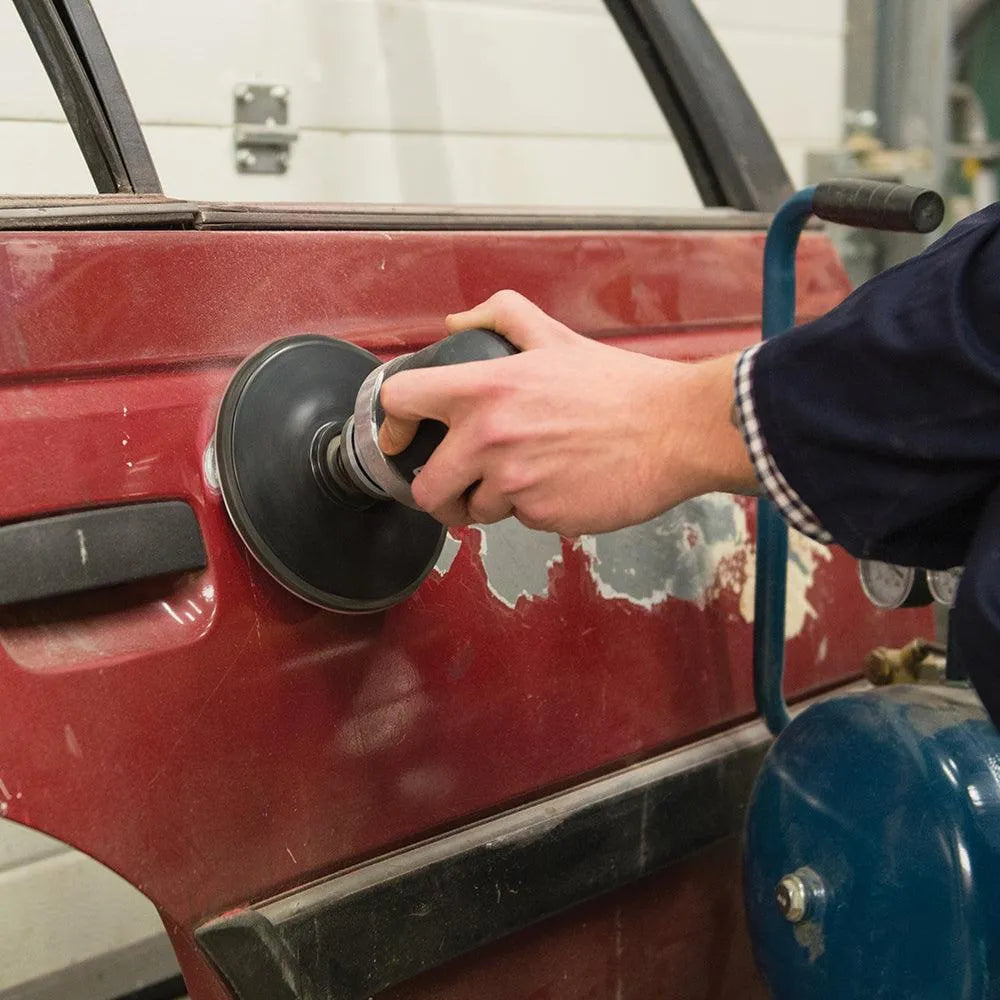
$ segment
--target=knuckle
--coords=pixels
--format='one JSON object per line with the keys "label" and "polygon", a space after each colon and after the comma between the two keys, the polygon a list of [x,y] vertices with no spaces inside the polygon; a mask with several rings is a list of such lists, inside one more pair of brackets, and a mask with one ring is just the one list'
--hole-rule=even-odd
{"label": "knuckle", "polygon": [[551,530],[554,523],[553,513],[550,505],[542,501],[534,500],[529,500],[517,505],[516,514],[518,520],[525,526],[534,530]]}
{"label": "knuckle", "polygon": [[431,511],[432,516],[447,527],[454,528],[465,526],[472,520],[468,509],[464,503],[454,502]]}
{"label": "knuckle", "polygon": [[524,466],[516,462],[504,462],[497,468],[495,476],[496,486],[501,494],[510,497],[520,493],[529,485],[529,477]]}
{"label": "knuckle", "polygon": [[509,288],[505,288],[495,293],[490,299],[498,318],[503,319],[510,317],[512,313],[520,309],[527,300],[519,293]]}
{"label": "knuckle", "polygon": [[491,516],[491,507],[474,497],[468,502],[468,513],[470,522],[483,524],[492,522],[495,518]]}
{"label": "knuckle", "polygon": [[499,414],[491,413],[484,417],[480,426],[478,437],[482,446],[488,448],[503,445],[511,440],[511,430],[508,422]]}
{"label": "knuckle", "polygon": [[429,478],[425,473],[420,473],[413,481],[411,488],[411,492],[414,502],[425,511],[430,511],[434,505],[435,499]]}

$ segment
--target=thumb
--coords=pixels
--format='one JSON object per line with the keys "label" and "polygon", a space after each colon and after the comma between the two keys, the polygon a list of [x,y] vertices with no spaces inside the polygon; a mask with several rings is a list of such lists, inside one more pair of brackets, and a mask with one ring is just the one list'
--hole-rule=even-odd
{"label": "thumb", "polygon": [[577,339],[578,335],[563,324],[554,319],[525,297],[514,291],[504,290],[496,293],[483,303],[467,311],[447,316],[445,322],[450,333],[475,328],[485,328],[499,333],[522,351],[551,345],[555,342],[565,342],[569,339]]}

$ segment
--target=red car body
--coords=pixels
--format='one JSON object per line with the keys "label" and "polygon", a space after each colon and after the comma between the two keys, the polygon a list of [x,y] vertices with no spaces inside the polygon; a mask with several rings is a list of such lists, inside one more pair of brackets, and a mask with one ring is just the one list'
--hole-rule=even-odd
{"label": "red car body", "polygon": [[[754,766],[729,767],[745,747],[767,747],[754,713],[751,679],[753,503],[713,497],[611,538],[574,541],[502,528],[457,531],[443,561],[410,599],[384,613],[351,616],[322,611],[285,592],[250,556],[228,520],[206,458],[223,389],[242,358],[272,339],[307,332],[348,340],[385,357],[416,349],[443,335],[442,316],[510,286],[582,333],[657,356],[692,360],[742,348],[759,338],[764,213],[734,210],[690,218],[532,217],[203,206],[130,195],[71,203],[6,205],[0,213],[0,524],[45,526],[62,514],[179,500],[193,511],[204,546],[204,566],[0,607],[0,812],[75,846],[121,874],[160,908],[194,1000],[260,996],[304,996],[478,997],[482,1000],[761,996],[742,923],[737,837]],[[902,643],[928,628],[924,612],[880,613],[867,604],[844,552],[794,544],[786,690],[795,699],[853,681],[873,645]],[[822,314],[848,291],[847,279],[826,236],[807,232],[799,251],[799,318]],[[315,913],[314,944],[283,933],[304,913]],[[638,788],[640,812],[613,811]],[[88,562],[84,534],[69,556]],[[31,563],[3,570],[31,577]],[[340,905],[343,923],[322,923]]]}

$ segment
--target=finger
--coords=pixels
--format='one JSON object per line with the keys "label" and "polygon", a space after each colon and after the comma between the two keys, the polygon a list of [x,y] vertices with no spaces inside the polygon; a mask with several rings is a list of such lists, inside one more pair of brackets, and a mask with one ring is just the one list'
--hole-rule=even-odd
{"label": "finger", "polygon": [[466,502],[470,523],[488,524],[503,520],[515,513],[513,505],[506,496],[493,489],[487,479],[475,485],[468,491]]}
{"label": "finger", "polygon": [[463,382],[463,375],[457,371],[460,366],[406,370],[392,375],[382,383],[379,398],[383,408],[388,414],[397,418],[417,421],[429,417],[445,422],[449,403],[455,392],[455,387]]}
{"label": "finger", "polygon": [[453,370],[443,369],[420,369],[401,372],[391,376],[382,383],[379,397],[385,416],[379,430],[378,445],[385,454],[398,454],[410,444],[422,419],[431,418],[449,424],[448,412],[457,386],[464,383],[465,377]]}
{"label": "finger", "polygon": [[449,431],[413,481],[412,490],[414,501],[423,509],[447,526],[457,526],[471,523],[465,494],[470,486],[481,478],[474,440],[470,439],[459,430]]}
{"label": "finger", "polygon": [[401,418],[387,414],[379,429],[378,442],[379,449],[386,455],[396,455],[402,452],[412,441],[416,434],[420,421]]}
{"label": "finger", "polygon": [[483,303],[470,310],[448,316],[445,321],[450,333],[473,328],[484,328],[493,330],[504,336],[513,344],[522,350],[537,348],[568,339],[574,339],[578,336],[563,324],[554,319],[519,293],[507,289],[496,293]]}

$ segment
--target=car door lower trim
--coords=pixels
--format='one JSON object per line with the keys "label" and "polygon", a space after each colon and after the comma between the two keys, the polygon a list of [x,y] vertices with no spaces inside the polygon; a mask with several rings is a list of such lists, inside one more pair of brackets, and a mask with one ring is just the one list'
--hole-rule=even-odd
{"label": "car door lower trim", "polygon": [[752,783],[771,739],[762,723],[754,722],[365,864],[264,904],[236,909],[197,928],[197,940],[241,1000],[351,1000],[368,997],[594,897],[626,885],[708,845],[739,832]]}

